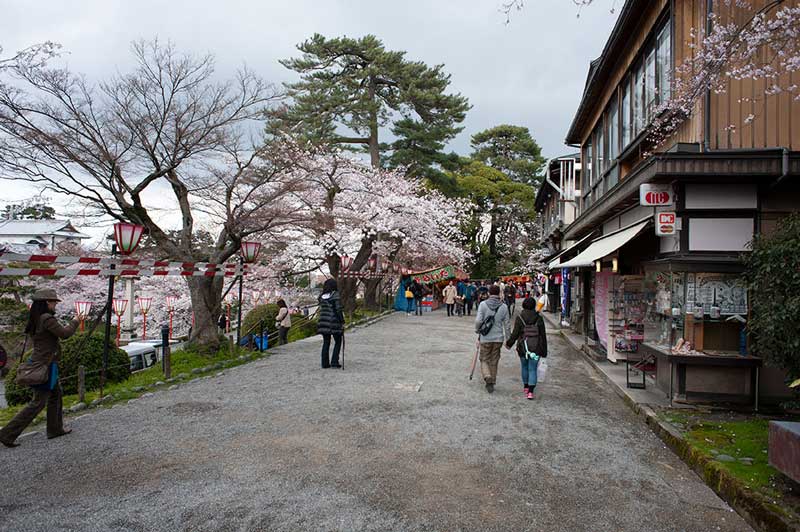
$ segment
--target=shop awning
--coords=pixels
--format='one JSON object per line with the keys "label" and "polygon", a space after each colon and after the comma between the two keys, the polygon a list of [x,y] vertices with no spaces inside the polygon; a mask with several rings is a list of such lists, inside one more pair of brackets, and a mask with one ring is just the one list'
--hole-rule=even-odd
{"label": "shop awning", "polygon": [[594,262],[612,253],[634,238],[652,221],[648,219],[636,223],[623,229],[597,239],[592,242],[588,248],[572,259],[560,265],[561,268],[580,267],[585,267],[592,266]]}
{"label": "shop awning", "polygon": [[576,243],[564,250],[563,250],[550,260],[548,264],[548,270],[558,269],[562,267],[562,257],[572,251],[576,249],[583,244],[593,236],[595,232],[591,232],[591,233],[580,239]]}

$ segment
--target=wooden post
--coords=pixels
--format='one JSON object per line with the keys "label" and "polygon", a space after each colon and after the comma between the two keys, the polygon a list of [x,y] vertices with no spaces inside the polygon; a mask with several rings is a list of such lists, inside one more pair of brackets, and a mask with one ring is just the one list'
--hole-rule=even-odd
{"label": "wooden post", "polygon": [[82,364],[78,368],[78,398],[80,403],[85,403],[85,368]]}
{"label": "wooden post", "polygon": [[170,333],[169,326],[165,324],[166,325],[162,325],[161,331],[162,341],[162,353],[163,367],[165,379],[171,379],[171,360],[169,338]]}

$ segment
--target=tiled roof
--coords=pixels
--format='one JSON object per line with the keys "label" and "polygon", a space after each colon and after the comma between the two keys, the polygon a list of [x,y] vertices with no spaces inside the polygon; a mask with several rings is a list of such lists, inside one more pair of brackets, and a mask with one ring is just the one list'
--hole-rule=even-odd
{"label": "tiled roof", "polygon": [[27,235],[32,236],[49,235],[68,236],[76,238],[90,238],[89,235],[81,233],[67,220],[0,220],[0,240],[5,235]]}

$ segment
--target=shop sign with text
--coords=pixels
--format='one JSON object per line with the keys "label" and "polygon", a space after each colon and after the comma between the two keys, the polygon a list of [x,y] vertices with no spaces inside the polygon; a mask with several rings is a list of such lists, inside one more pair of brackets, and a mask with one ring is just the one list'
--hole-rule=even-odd
{"label": "shop sign with text", "polygon": [[642,184],[640,187],[640,205],[645,206],[671,206],[674,202],[674,195],[672,185],[668,184]]}
{"label": "shop sign with text", "polygon": [[655,227],[657,236],[671,236],[675,234],[677,230],[676,221],[676,216],[675,212],[656,212],[656,222]]}

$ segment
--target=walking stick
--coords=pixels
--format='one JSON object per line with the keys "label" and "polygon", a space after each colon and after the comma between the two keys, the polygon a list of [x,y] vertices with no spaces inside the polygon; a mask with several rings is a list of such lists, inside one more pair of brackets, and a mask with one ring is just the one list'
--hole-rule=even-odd
{"label": "walking stick", "polygon": [[342,370],[344,370],[345,360],[345,349],[346,345],[345,336],[344,330],[343,329],[342,336],[342,343],[341,358],[341,362]]}
{"label": "walking stick", "polygon": [[480,344],[479,340],[480,336],[479,335],[476,341],[476,350],[475,355],[473,360],[469,377],[469,381],[473,379],[474,372],[476,368],[477,360],[478,360]]}

